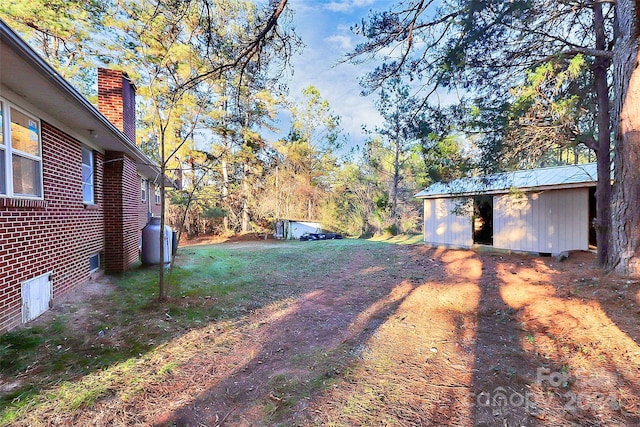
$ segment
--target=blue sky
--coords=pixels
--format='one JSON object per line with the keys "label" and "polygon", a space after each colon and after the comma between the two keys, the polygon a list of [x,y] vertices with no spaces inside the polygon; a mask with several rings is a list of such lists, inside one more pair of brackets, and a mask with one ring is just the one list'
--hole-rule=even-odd
{"label": "blue sky", "polygon": [[[391,2],[383,0],[289,0],[289,6],[295,13],[293,25],[306,46],[302,54],[291,59],[294,70],[293,76],[289,76],[290,100],[301,100],[302,89],[310,85],[316,86],[323,98],[328,100],[334,112],[342,117],[342,126],[345,133],[349,135],[350,145],[361,144],[365,138],[361,130],[363,123],[371,128],[380,123],[380,117],[374,106],[376,95],[365,97],[360,96],[361,88],[357,80],[376,64],[356,66],[352,64],[338,64],[338,61],[360,41],[350,30],[351,25],[358,23],[368,14],[369,10],[387,10]],[[288,125],[284,120],[278,124],[286,135]]]}

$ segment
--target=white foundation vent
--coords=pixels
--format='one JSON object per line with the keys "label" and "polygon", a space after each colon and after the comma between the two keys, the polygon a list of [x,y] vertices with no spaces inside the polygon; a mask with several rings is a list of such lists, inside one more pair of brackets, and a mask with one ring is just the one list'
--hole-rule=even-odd
{"label": "white foundation vent", "polygon": [[52,288],[51,273],[46,274],[27,281],[22,284],[22,322],[25,323],[36,318],[49,309],[51,305],[52,295]]}

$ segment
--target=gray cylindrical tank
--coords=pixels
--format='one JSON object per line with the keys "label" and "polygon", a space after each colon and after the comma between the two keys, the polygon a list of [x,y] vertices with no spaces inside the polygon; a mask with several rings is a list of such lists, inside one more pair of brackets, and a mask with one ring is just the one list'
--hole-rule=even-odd
{"label": "gray cylindrical tank", "polygon": [[[153,217],[146,226],[142,229],[142,262],[145,264],[160,264],[160,218]],[[165,225],[164,230],[164,263],[168,263],[171,261],[172,249],[172,230],[169,226]]]}

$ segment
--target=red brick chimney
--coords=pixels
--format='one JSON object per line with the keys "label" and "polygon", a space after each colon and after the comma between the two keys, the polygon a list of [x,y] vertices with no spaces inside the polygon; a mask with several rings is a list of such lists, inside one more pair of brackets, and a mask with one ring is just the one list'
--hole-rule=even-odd
{"label": "red brick chimney", "polygon": [[102,68],[98,68],[98,108],[100,112],[126,136],[134,143],[136,142],[135,90],[137,89],[125,72]]}

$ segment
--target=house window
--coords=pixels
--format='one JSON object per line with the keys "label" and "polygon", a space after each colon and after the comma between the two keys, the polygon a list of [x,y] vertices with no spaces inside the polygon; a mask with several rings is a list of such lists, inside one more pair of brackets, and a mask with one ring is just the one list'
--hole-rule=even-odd
{"label": "house window", "polygon": [[147,200],[147,185],[148,187],[147,180],[145,179],[141,179],[141,201],[144,202]]}
{"label": "house window", "polygon": [[84,204],[94,204],[94,158],[93,151],[83,147],[82,150],[82,178],[83,200]]}
{"label": "house window", "polygon": [[40,124],[38,120],[13,106],[0,98],[0,194],[10,196],[42,198],[43,194],[42,187],[42,160],[40,134]]}
{"label": "house window", "polygon": [[155,192],[155,203],[156,205],[160,205],[161,203],[161,191],[159,187],[156,187]]}
{"label": "house window", "polygon": [[5,195],[6,193],[6,172],[5,163],[6,151],[6,147],[4,143],[4,133],[3,110],[3,104],[0,98],[0,194]]}

